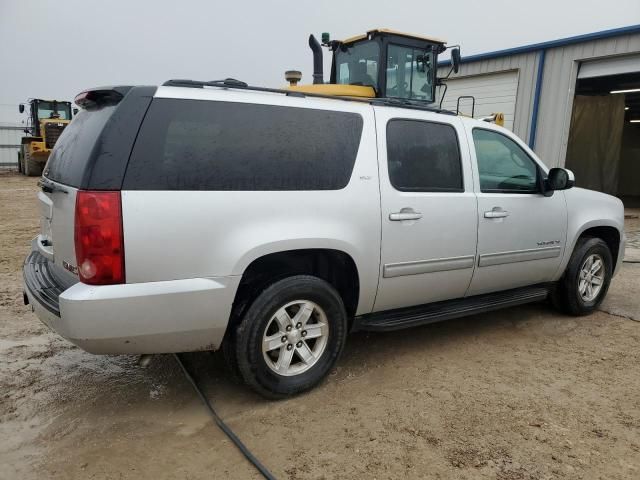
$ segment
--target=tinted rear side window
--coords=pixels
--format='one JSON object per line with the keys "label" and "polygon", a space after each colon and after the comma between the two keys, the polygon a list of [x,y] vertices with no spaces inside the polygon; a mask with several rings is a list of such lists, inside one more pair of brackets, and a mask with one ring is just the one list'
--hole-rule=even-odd
{"label": "tinted rear side window", "polygon": [[89,111],[83,110],[78,113],[70,124],[66,127],[57,141],[44,170],[44,176],[54,181],[74,187],[80,187],[88,165],[94,147],[107,122],[117,107],[113,106],[106,106],[100,109]]}
{"label": "tinted rear side window", "polygon": [[459,144],[455,130],[451,125],[422,121],[397,119],[390,121],[387,126],[387,150],[389,175],[390,181],[394,188],[401,191],[448,192],[463,192],[463,184]]}
{"label": "tinted rear side window", "polygon": [[150,107],[135,144],[126,174],[123,189],[140,190],[334,190],[344,188],[349,182],[357,153],[362,131],[362,118],[359,114],[278,106],[193,100],[155,99]]}

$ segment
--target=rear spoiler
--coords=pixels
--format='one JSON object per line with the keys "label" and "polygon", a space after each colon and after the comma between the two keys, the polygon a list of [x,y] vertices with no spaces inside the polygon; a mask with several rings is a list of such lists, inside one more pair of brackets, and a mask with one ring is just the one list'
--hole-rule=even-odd
{"label": "rear spoiler", "polygon": [[75,104],[84,109],[89,110],[95,109],[110,105],[115,105],[121,101],[127,93],[131,90],[132,86],[112,86],[110,87],[99,87],[86,90],[77,95],[74,100]]}

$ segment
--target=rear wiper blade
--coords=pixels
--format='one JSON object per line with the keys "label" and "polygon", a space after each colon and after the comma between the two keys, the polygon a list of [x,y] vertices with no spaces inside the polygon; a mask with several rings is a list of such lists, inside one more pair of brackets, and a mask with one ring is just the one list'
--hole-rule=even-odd
{"label": "rear wiper blade", "polygon": [[56,191],[68,194],[68,190],[65,189],[48,180],[44,176],[38,181],[38,186],[46,193],[52,193]]}

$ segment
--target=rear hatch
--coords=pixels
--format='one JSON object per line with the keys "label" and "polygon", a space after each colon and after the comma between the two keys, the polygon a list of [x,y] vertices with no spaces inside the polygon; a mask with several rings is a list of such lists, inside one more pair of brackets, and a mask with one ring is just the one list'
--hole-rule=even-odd
{"label": "rear hatch", "polygon": [[[78,280],[74,233],[76,198],[80,190],[119,191],[131,148],[141,121],[155,90],[148,87],[115,87],[87,91],[76,97],[76,103],[83,108],[61,134],[46,164],[40,184],[41,190],[38,194],[40,210],[40,233],[34,241],[39,252],[57,266],[56,271],[61,273],[68,280]],[[126,100],[132,93],[131,102]]]}

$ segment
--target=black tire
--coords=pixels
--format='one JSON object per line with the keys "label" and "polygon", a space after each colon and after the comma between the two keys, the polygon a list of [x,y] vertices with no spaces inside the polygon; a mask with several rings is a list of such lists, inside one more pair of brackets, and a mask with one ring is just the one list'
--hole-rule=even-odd
{"label": "black tire", "polygon": [[[240,374],[245,383],[254,390],[267,398],[276,399],[298,394],[315,386],[327,376],[339,357],[346,342],[347,330],[347,317],[344,305],[339,294],[330,284],[316,277],[305,275],[297,275],[275,282],[258,295],[244,315],[241,321],[226,340],[225,357]],[[263,337],[268,327],[273,328],[272,320],[277,311],[291,302],[302,300],[315,303],[324,315],[328,328],[324,349],[310,367],[305,367],[296,349],[293,354],[292,365],[297,364],[308,370],[289,376],[278,374],[268,364],[262,350]],[[304,343],[311,345],[317,340],[309,339]],[[315,310],[313,315],[317,315],[319,311]]]}
{"label": "black tire", "polygon": [[24,168],[25,175],[30,176],[41,176],[43,171],[44,164],[36,159],[29,153],[28,148],[25,148],[25,155],[23,164]]}
{"label": "black tire", "polygon": [[235,352],[235,345],[236,339],[235,328],[229,328],[223,341],[221,348],[224,361],[231,380],[235,383],[243,383],[244,381],[239,370]]}
{"label": "black tire", "polygon": [[[557,308],[565,313],[576,316],[580,316],[589,314],[596,310],[606,295],[610,284],[613,268],[612,256],[608,246],[602,239],[590,237],[579,238],[563,276],[552,293],[551,301]],[[587,301],[581,295],[579,290],[581,269],[585,261],[592,255],[598,255],[603,261],[604,277],[600,290],[594,298]]]}

